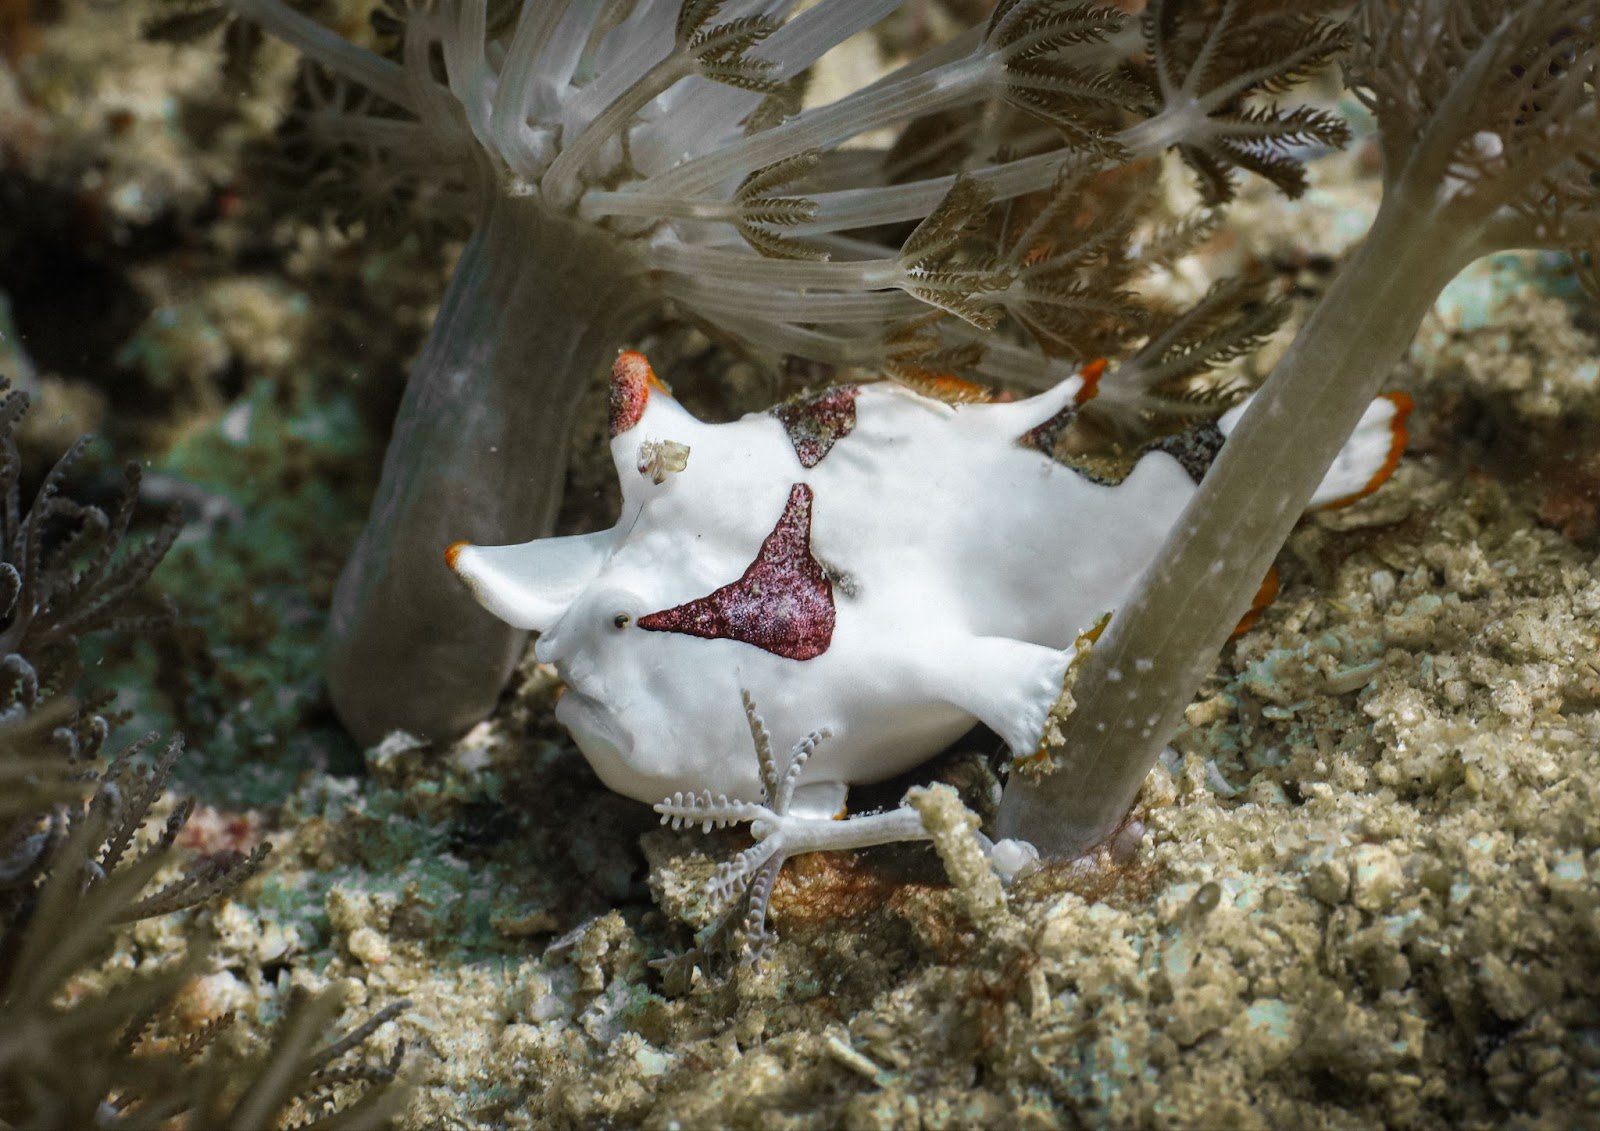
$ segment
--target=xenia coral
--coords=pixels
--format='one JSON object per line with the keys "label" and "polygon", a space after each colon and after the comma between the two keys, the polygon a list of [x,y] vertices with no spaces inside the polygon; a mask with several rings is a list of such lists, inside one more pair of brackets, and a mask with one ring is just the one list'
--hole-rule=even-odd
{"label": "xenia coral", "polygon": [[757,960],[773,940],[765,923],[772,886],[788,856],[822,850],[844,850],[926,837],[920,815],[907,806],[842,822],[827,816],[807,816],[790,811],[806,763],[818,746],[831,736],[824,728],[799,740],[781,760],[774,754],[771,739],[750,695],[744,692],[742,702],[757,758],[761,784],[761,802],[734,800],[722,794],[677,792],[653,806],[665,823],[675,828],[698,825],[705,831],[746,822],[756,843],[719,867],[706,886],[711,901],[722,913],[712,936],[701,945],[708,953],[724,947],[747,962]]}
{"label": "xenia coral", "polygon": [[[902,0],[824,0],[798,11],[793,0],[641,0],[622,2],[448,0],[401,5],[382,24],[400,37],[387,55],[350,42],[282,0],[221,0],[222,7],[298,48],[319,70],[307,93],[309,131],[337,156],[333,172],[382,200],[405,188],[435,208],[457,200],[475,224],[403,399],[371,517],[335,596],[329,681],[339,712],[358,739],[373,740],[395,726],[433,737],[457,733],[487,714],[524,640],[451,584],[440,553],[451,540],[500,545],[548,533],[561,492],[568,433],[579,396],[645,314],[664,303],[759,349],[881,369],[915,383],[959,373],[1044,388],[1147,326],[1129,284],[1208,229],[1203,212],[1159,233],[1139,224],[1140,160],[1174,148],[1199,174],[1209,203],[1227,200],[1239,166],[1297,193],[1304,181],[1294,151],[1341,143],[1346,127],[1330,114],[1276,99],[1340,48],[1339,31],[1309,14],[1334,5],[1152,4],[1142,25],[1115,8],[1053,0],[1001,0],[987,20],[835,102],[802,108],[806,70],[830,49],[896,10]],[[1144,373],[1143,406],[1188,407],[1180,349],[1167,368]],[[1114,169],[1126,174],[1110,207],[1085,209],[1084,185]],[[203,2],[182,5],[186,28],[222,18]],[[1224,337],[1230,308],[1209,329]]]}

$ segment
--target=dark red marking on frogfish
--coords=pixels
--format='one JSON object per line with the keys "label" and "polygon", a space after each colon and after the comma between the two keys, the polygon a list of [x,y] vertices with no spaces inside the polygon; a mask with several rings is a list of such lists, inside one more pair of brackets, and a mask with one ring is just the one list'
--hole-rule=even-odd
{"label": "dark red marking on frogfish", "polygon": [[856,401],[860,388],[856,385],[841,385],[813,393],[802,394],[774,407],[771,411],[783,425],[802,465],[807,468],[815,467],[828,453],[837,441],[850,433],[856,425]]}
{"label": "dark red marking on frogfish", "polygon": [[652,391],[657,390],[670,395],[664,384],[657,377],[645,356],[638,351],[628,350],[619,354],[612,368],[609,396],[609,434],[613,438],[633,428],[642,416]]}
{"label": "dark red marking on frogfish", "polygon": [[1017,442],[1020,446],[1038,451],[1052,458],[1056,458],[1056,445],[1061,435],[1078,415],[1080,408],[1078,402],[1074,401],[1065,405],[1052,416],[1019,436]]}
{"label": "dark red marking on frogfish", "polygon": [[1057,452],[1058,441],[1077,416],[1079,409],[1098,395],[1098,384],[1107,367],[1105,358],[1095,358],[1081,368],[1079,374],[1082,384],[1071,402],[1065,405],[1052,416],[1021,435],[1017,441],[1021,446],[1035,450],[1063,462]]}
{"label": "dark red marking on frogfish", "polygon": [[647,630],[677,632],[712,639],[729,639],[745,642],[782,657],[801,661],[813,658],[828,650],[835,623],[835,609],[831,585],[823,569],[810,552],[812,489],[803,483],[793,485],[783,513],[742,577],[702,598],[639,618],[636,625]]}

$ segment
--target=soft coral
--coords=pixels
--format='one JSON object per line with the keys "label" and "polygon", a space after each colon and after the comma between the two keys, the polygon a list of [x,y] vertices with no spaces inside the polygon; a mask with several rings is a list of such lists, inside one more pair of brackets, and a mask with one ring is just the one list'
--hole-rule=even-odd
{"label": "soft coral", "polygon": [[1334,456],[1407,347],[1445,284],[1476,258],[1513,248],[1593,249],[1600,244],[1600,21],[1592,0],[1534,0],[1510,6],[1498,0],[1368,0],[1355,15],[1360,42],[1348,67],[1355,91],[1377,117],[1384,164],[1384,199],[1365,240],[1343,268],[1250,405],[1165,547],[1091,653],[1073,690],[1078,705],[1061,727],[1056,771],[1039,781],[1014,780],[1000,809],[1000,835],[1022,838],[1055,855],[1075,855],[1111,833],[1123,818],[1157,756]]}
{"label": "soft coral", "polygon": [[[1338,47],[1337,33],[1310,17],[1222,4],[1225,17],[1210,35],[1192,7],[1167,6],[1139,27],[1117,9],[1054,0],[1001,0],[988,20],[835,102],[799,110],[800,78],[822,54],[895,10],[902,0],[824,0],[795,13],[793,0],[639,0],[635,3],[457,0],[407,6],[392,58],[360,48],[280,0],[221,0],[234,13],[292,44],[335,78],[312,113],[314,128],[381,187],[405,171],[469,205],[476,224],[404,397],[369,524],[343,576],[335,602],[329,680],[339,710],[356,736],[371,741],[393,727],[444,737],[486,715],[522,643],[451,584],[440,554],[453,539],[502,544],[549,532],[562,484],[568,432],[579,394],[644,313],[661,301],[762,348],[907,373],[970,372],[1044,387],[1097,350],[1090,328],[1126,338],[1139,313],[1120,286],[1142,265],[1083,229],[1069,242],[1041,229],[1075,211],[1055,207],[1016,244],[1009,201],[1054,189],[1058,200],[1093,174],[1177,146],[1204,175],[1213,200],[1230,194],[1229,166],[1250,167],[1296,192],[1285,143],[1339,143],[1344,127],[1326,116],[1254,102]],[[876,131],[938,120],[944,112],[954,126],[880,151],[853,144]],[[1243,54],[1217,47],[1224,27],[1252,48]],[[902,245],[892,224],[922,221]],[[1006,319],[1020,331],[1005,338],[988,331]],[[1153,78],[1139,61],[1147,53],[1160,63]]]}

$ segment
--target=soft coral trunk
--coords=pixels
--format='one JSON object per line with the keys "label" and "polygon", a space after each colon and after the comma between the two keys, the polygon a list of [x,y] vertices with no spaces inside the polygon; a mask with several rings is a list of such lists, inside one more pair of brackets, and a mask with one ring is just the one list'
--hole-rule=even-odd
{"label": "soft coral trunk", "polygon": [[550,214],[536,198],[499,195],[489,200],[453,274],[429,338],[415,363],[396,420],[369,521],[338,583],[333,605],[327,681],[340,716],[357,740],[372,744],[396,727],[430,739],[460,735],[490,712],[526,637],[485,612],[449,574],[443,552],[456,539],[486,544],[521,542],[550,532],[560,503],[573,415],[596,370],[607,364],[642,308],[643,287],[636,264],[612,240],[584,225]]}
{"label": "soft coral trunk", "polygon": [[1052,743],[1053,771],[1038,778],[1012,778],[997,817],[1001,836],[1029,841],[1047,855],[1076,856],[1115,832],[1194,693],[1339,447],[1402,356],[1443,286],[1472,260],[1501,250],[1600,247],[1600,108],[1594,95],[1600,75],[1600,14],[1592,0],[1411,0],[1404,4],[1370,0],[1356,13],[1362,40],[1349,64],[1355,90],[1375,113],[1384,160],[1384,196],[1372,228],[1261,388],[1164,547],[1090,653],[1071,692],[1077,703]]}

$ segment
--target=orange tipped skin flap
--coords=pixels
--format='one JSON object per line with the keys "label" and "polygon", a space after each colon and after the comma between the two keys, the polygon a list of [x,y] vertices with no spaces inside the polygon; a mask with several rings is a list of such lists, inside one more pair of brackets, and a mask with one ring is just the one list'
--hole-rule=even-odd
{"label": "orange tipped skin flap", "polygon": [[1098,383],[1109,365],[1105,358],[1095,358],[1083,366],[1079,373],[1083,384],[1073,400],[1076,405],[1081,406],[1094,399],[1099,394]]}
{"label": "orange tipped skin flap", "polygon": [[1230,635],[1230,639],[1237,639],[1255,626],[1264,611],[1276,597],[1280,590],[1280,580],[1276,566],[1272,566],[1269,570],[1253,599],[1250,607]]}
{"label": "orange tipped skin flap", "polygon": [[1393,475],[1407,446],[1409,438],[1407,421],[1415,406],[1411,396],[1403,392],[1393,391],[1380,394],[1380,398],[1391,402],[1394,406],[1394,413],[1389,422],[1390,441],[1386,457],[1368,481],[1357,491],[1325,503],[1313,509],[1330,510],[1346,507],[1373,493]]}
{"label": "orange tipped skin flap", "polygon": [[609,405],[609,431],[613,438],[634,427],[642,416],[653,391],[670,396],[670,392],[655,374],[650,364],[643,354],[634,350],[626,350],[619,354],[612,368]]}

